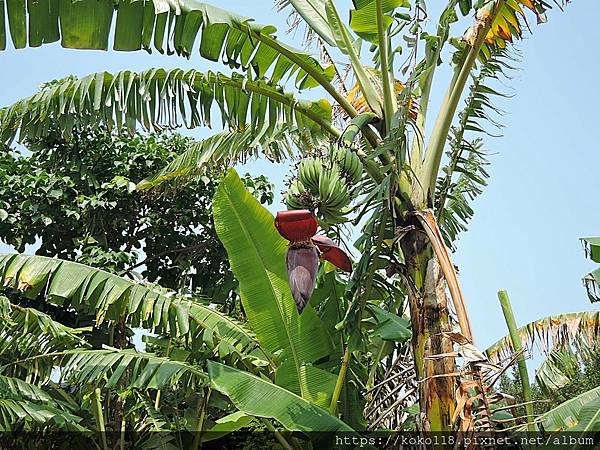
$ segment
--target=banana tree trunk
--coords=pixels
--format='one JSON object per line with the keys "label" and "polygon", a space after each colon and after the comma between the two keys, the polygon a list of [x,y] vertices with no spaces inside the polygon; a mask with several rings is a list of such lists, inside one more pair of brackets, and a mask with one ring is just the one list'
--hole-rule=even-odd
{"label": "banana tree trunk", "polygon": [[452,342],[442,333],[451,331],[447,303],[444,276],[426,235],[422,231],[412,230],[401,241],[406,263],[409,286],[408,295],[413,335],[412,344],[415,368],[419,389],[419,401],[421,414],[420,431],[452,431],[452,418],[455,407],[455,395],[456,365]]}

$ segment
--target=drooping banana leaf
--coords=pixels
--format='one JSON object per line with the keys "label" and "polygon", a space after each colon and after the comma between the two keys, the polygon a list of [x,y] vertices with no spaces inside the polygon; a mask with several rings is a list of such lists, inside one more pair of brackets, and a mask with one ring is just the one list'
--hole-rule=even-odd
{"label": "drooping banana leaf", "polygon": [[48,315],[33,308],[22,307],[12,303],[4,296],[0,296],[0,356],[8,352],[23,356],[88,346],[86,342],[81,336],[83,329],[74,329],[54,320]]}
{"label": "drooping banana leaf", "polygon": [[61,376],[76,383],[96,385],[100,382],[108,388],[117,386],[118,381],[126,380],[129,387],[139,389],[160,389],[166,386],[175,386],[184,375],[189,375],[183,384],[191,390],[194,386],[201,386],[207,382],[206,374],[199,368],[181,361],[177,361],[166,357],[160,357],[150,353],[140,352],[130,349],[122,349],[106,348],[101,350],[78,350],[63,352],[65,359],[61,366]]}
{"label": "drooping banana leaf", "polygon": [[71,411],[71,405],[58,401],[42,388],[18,378],[0,375],[0,431],[4,432],[19,429],[23,426],[27,429],[33,429],[39,425],[70,429],[74,431],[81,431],[85,429],[77,424],[83,420]]}
{"label": "drooping banana leaf", "polygon": [[[135,129],[138,125],[149,131],[166,126],[173,127],[183,123],[189,128],[212,125],[211,114],[214,106],[220,111],[221,126],[242,134],[246,129],[253,129],[252,140],[262,135],[263,142],[285,123],[290,128],[295,128],[309,135],[331,132],[331,106],[327,100],[309,101],[298,100],[278,86],[261,79],[253,79],[235,73],[230,77],[219,73],[177,69],[168,70],[156,68],[137,73],[128,70],[115,73],[99,72],[80,78],[71,77],[49,84],[37,93],[0,110],[0,137],[5,142],[11,141],[19,131],[19,140],[44,136],[56,124],[67,138],[75,126],[84,126],[102,123],[109,127]],[[245,135],[247,141],[251,136]]]}
{"label": "drooping banana leaf", "polygon": [[[42,354],[46,354],[76,348],[88,348],[89,344],[80,336],[84,329],[73,329],[54,320],[49,316],[33,308],[25,308],[12,303],[4,296],[0,296],[0,361],[16,361]],[[40,379],[48,379],[52,373],[55,359],[50,358],[45,360],[32,362],[28,364],[11,364],[3,369],[3,375],[26,377],[30,381]]]}
{"label": "drooping banana leaf", "polygon": [[298,391],[303,398],[313,398],[314,388],[307,385],[313,381],[320,384],[317,388],[322,389],[331,374],[316,368],[311,369],[311,375],[320,370],[322,377],[306,377],[307,371],[302,366],[329,357],[332,349],[331,341],[314,309],[308,305],[299,316],[289,288],[285,264],[286,242],[275,229],[273,216],[247,191],[236,172],[231,168],[218,189],[213,202],[213,208],[216,231],[227,251],[231,267],[240,284],[240,295],[249,324],[264,349],[274,354],[279,354],[282,362],[288,360],[293,370],[283,376],[291,390],[298,386]]}
{"label": "drooping banana leaf", "polygon": [[292,431],[315,432],[313,431],[330,432],[342,431],[349,432],[353,431],[350,427],[323,409],[310,403],[302,398],[283,388],[248,373],[213,361],[208,361],[208,370],[211,386],[218,391],[228,396],[235,406],[241,411],[252,416],[275,419],[288,430]]}
{"label": "drooping banana leaf", "polygon": [[35,298],[40,294],[48,302],[59,305],[68,305],[81,313],[94,315],[98,323],[108,320],[117,320],[124,316],[131,327],[143,327],[159,333],[164,333],[176,336],[187,334],[195,335],[198,329],[207,328],[213,330],[217,338],[226,342],[242,353],[248,353],[259,346],[254,334],[237,321],[207,306],[191,300],[179,298],[175,293],[155,285],[142,285],[110,273],[78,263],[45,257],[14,254],[0,254],[0,289],[16,289],[29,298]]}
{"label": "drooping banana leaf", "polygon": [[[535,342],[544,353],[548,353],[554,346],[560,343],[572,343],[576,345],[580,342],[591,344],[598,340],[600,333],[600,311],[581,312],[569,313],[546,317],[530,323],[518,329],[523,346],[530,348]],[[492,361],[499,361],[510,356],[512,349],[509,336],[506,336],[484,351]]]}
{"label": "drooping banana leaf", "polygon": [[85,431],[86,429],[77,423],[83,421],[81,417],[47,403],[39,403],[22,399],[10,399],[2,398],[0,393],[0,432],[6,432],[14,430],[21,430],[23,426],[27,430],[33,430],[37,426],[43,426],[46,430],[54,427],[74,431]]}
{"label": "drooping banana leaf", "polygon": [[295,134],[300,131],[290,129],[286,123],[270,132],[262,132],[249,128],[241,132],[230,131],[220,132],[193,144],[183,153],[157,173],[143,180],[137,185],[137,189],[143,190],[153,188],[165,181],[181,179],[202,175],[209,169],[215,167],[228,167],[239,161],[244,161],[261,153],[266,156],[269,160],[277,162],[292,157]]}
{"label": "drooping banana leaf", "polygon": [[189,57],[197,50],[203,58],[213,61],[221,60],[232,68],[251,69],[259,78],[268,73],[275,82],[295,75],[297,85],[301,87],[315,86],[315,79],[331,80],[333,76],[333,66],[323,67],[316,58],[305,52],[288,46],[280,42],[275,36],[277,29],[271,25],[260,25],[250,19],[195,0],[40,0],[33,2],[22,0],[12,0],[0,3],[0,50],[5,49],[8,38],[16,48],[33,47],[60,40],[64,48],[107,50],[112,42],[112,47],[119,51],[152,50]]}
{"label": "drooping banana leaf", "polygon": [[577,375],[580,368],[580,364],[578,356],[569,345],[562,347],[558,347],[552,350],[536,371],[536,381],[542,389],[551,395],[552,392],[572,382]]}
{"label": "drooping banana leaf", "polygon": [[4,395],[11,392],[11,395],[17,396],[27,400],[51,403],[54,404],[54,400],[52,396],[36,385],[29,383],[17,378],[9,377],[4,375],[0,375],[0,392]]}

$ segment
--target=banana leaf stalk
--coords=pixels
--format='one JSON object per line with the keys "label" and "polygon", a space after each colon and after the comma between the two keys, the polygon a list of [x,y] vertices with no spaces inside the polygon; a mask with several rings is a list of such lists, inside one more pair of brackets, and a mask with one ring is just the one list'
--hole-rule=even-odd
{"label": "banana leaf stalk", "polygon": [[518,368],[521,384],[523,397],[525,401],[525,406],[528,428],[528,432],[535,432],[536,428],[533,417],[533,407],[531,385],[529,379],[528,371],[525,359],[522,353],[522,343],[518,331],[515,318],[509,298],[508,293],[504,290],[499,290],[498,296],[505,319],[513,347],[514,353],[520,353],[517,359]]}
{"label": "banana leaf stalk", "polygon": [[290,242],[286,255],[286,262],[289,285],[299,313],[303,311],[311,296],[315,286],[319,262],[319,258],[325,259],[344,271],[352,271],[352,265],[348,255],[336,244],[329,238],[325,236],[316,236],[318,225],[316,218],[307,210],[278,211],[275,221],[275,225],[281,236]]}

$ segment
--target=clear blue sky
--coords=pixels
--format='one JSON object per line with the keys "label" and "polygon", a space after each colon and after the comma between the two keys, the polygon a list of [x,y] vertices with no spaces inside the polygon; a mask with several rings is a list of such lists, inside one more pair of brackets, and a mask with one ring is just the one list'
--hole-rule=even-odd
{"label": "clear blue sky", "polygon": [[[600,102],[600,64],[595,49],[599,4],[577,0],[563,13],[551,10],[549,23],[539,26],[532,25],[534,34],[518,43],[523,60],[510,85],[516,96],[501,105],[511,113],[501,120],[506,125],[503,138],[489,141],[487,148],[496,153],[492,158],[490,186],[475,203],[476,214],[467,233],[462,235],[455,259],[472,316],[478,345],[484,348],[506,333],[496,295],[497,289],[506,288],[511,296],[518,322],[522,324],[545,315],[596,308],[589,304],[580,278],[595,267],[584,258],[578,237],[600,234],[600,209],[596,204],[600,186],[600,153],[597,146],[600,141],[597,106]],[[143,70],[152,67],[176,67],[225,70],[221,66],[205,62],[196,54],[189,61],[178,57],[155,54],[78,51],[68,50],[53,46],[17,51],[10,50],[0,54],[1,107],[33,93],[41,82],[71,74],[82,75],[103,70],[115,71],[123,69]],[[217,1],[221,7],[277,25],[283,38],[298,45],[302,34],[285,37],[285,13],[277,14],[270,0],[234,1]],[[276,184],[279,191],[287,168],[256,161],[243,167],[255,173],[266,173]],[[437,80],[444,87],[449,71],[443,68]],[[207,131],[201,130],[190,133],[201,137]],[[0,251],[7,251],[6,246],[0,245]]]}

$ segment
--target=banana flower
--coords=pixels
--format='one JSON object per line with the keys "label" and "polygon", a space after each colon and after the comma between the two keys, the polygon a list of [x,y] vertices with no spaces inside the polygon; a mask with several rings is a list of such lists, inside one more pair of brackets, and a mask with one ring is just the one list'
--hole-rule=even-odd
{"label": "banana flower", "polygon": [[328,261],[344,271],[351,272],[352,268],[351,261],[346,253],[328,237],[320,235],[316,235],[318,226],[316,218],[307,210],[278,211],[275,220],[275,226],[282,237],[289,241],[289,246],[286,255],[286,263],[290,288],[299,313],[301,313],[308,302],[315,286],[319,261],[319,257]]}

